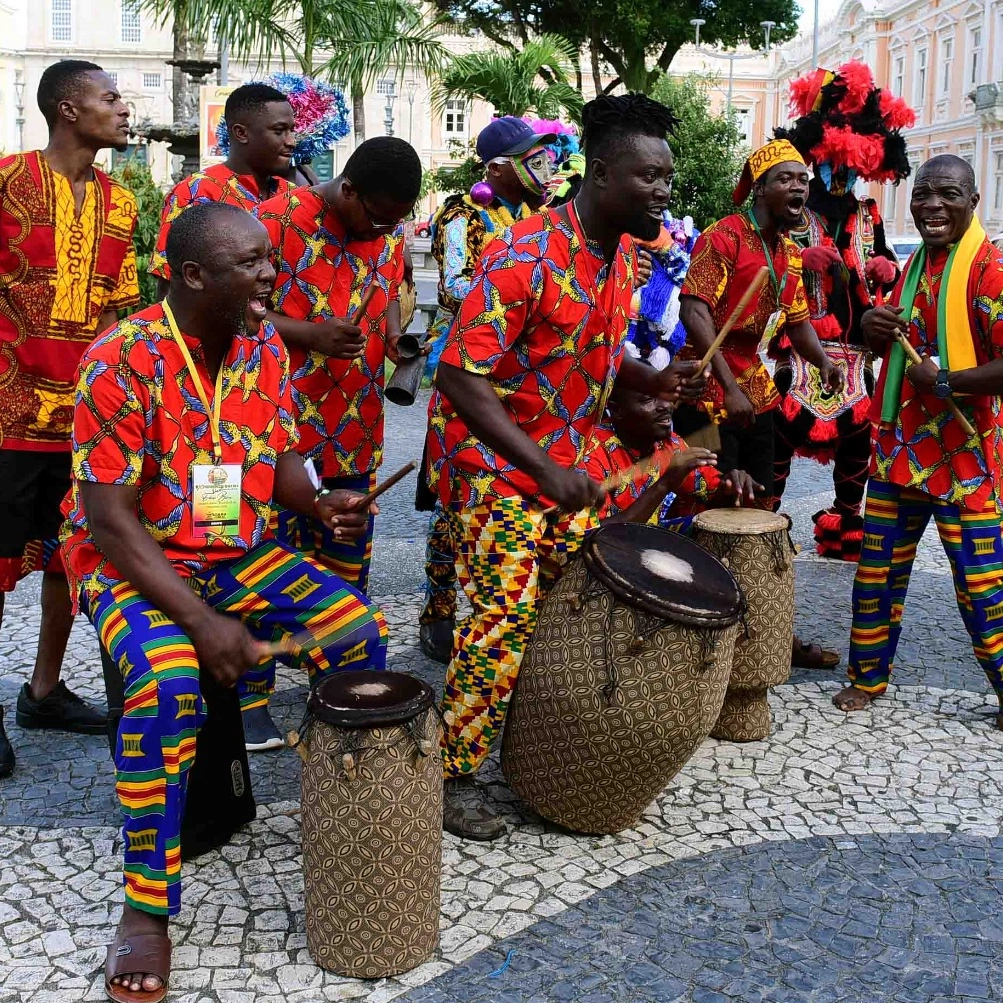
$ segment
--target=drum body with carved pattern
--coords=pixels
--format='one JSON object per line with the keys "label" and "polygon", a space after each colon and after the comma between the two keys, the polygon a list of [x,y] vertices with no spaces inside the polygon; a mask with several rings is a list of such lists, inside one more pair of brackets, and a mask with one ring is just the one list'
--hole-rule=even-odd
{"label": "drum body with carved pattern", "polygon": [[692,538],[728,566],[740,585],[748,607],[745,622],[746,630],[739,632],[728,690],[720,716],[711,733],[714,738],[740,742],[762,740],[768,736],[772,724],[767,690],[789,679],[794,617],[794,547],[790,535],[791,520],[788,516],[759,510],[721,508],[704,511],[694,519]]}
{"label": "drum body with carved pattern", "polygon": [[360,978],[381,978],[408,970],[429,959],[438,945],[442,827],[442,777],[439,750],[440,732],[431,687],[409,675],[388,671],[346,671],[318,682],[309,697],[302,784],[302,822],[307,942],[311,956],[318,965],[342,975]]}
{"label": "drum body with carved pattern", "polygon": [[575,832],[612,833],[631,827],[707,736],[720,711],[728,681],[743,600],[735,580],[722,564],[683,536],[650,526],[622,524],[604,526],[592,535],[542,605],[537,625],[521,666],[504,732],[502,766],[512,789],[542,816]]}

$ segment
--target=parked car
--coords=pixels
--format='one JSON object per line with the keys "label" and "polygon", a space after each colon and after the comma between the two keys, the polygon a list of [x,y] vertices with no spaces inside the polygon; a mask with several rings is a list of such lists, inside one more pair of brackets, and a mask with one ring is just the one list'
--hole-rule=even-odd
{"label": "parked car", "polygon": [[900,264],[903,266],[911,254],[920,246],[921,240],[917,237],[896,237],[887,241],[889,245],[895,254]]}

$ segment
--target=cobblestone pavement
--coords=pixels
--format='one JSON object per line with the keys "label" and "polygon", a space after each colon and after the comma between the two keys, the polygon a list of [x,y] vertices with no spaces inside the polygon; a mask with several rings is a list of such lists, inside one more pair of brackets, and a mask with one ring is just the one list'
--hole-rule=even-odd
{"label": "cobblestone pavement", "polygon": [[[512,827],[506,838],[487,846],[444,838],[440,951],[424,966],[397,978],[367,982],[336,977],[314,967],[306,950],[299,834],[298,756],[287,750],[251,757],[258,818],[223,849],[184,866],[184,910],[173,924],[172,1001],[227,1003],[361,999],[372,1001],[618,1001],[925,1003],[1003,999],[1003,787],[1003,734],[994,730],[990,690],[970,651],[936,536],[925,539],[911,587],[895,684],[887,697],[859,715],[843,716],[830,706],[842,673],[799,672],[772,693],[774,728],[768,741],[741,746],[708,740],[632,829],[614,836],[581,838],[544,824],[506,790],[495,757],[484,772]],[[120,906],[118,812],[104,739],[21,732],[8,718],[19,769],[0,785],[0,1003],[103,999],[101,964]],[[383,499],[372,584],[391,626],[391,664],[440,686],[443,672],[417,651],[417,623],[426,518],[411,509],[411,487],[401,486]],[[797,560],[799,632],[845,653],[852,567],[819,560],[810,553],[810,515],[832,497],[829,470],[799,462],[787,501],[803,551]],[[36,581],[28,581],[11,597],[0,643],[0,700],[12,716],[15,695],[31,665],[38,626]],[[92,629],[82,621],[75,626],[65,673],[76,690],[100,700],[101,676]],[[393,410],[386,470],[420,455],[423,409]],[[299,724],[306,692],[302,676],[281,668],[274,713],[283,729]]]}

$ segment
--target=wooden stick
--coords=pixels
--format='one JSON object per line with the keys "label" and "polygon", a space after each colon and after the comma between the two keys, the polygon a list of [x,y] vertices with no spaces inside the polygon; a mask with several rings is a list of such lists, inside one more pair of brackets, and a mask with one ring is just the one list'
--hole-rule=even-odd
{"label": "wooden stick", "polygon": [[360,304],[355,313],[351,322],[356,326],[361,326],[361,323],[364,318],[369,305],[374,297],[378,287],[376,282],[372,281],[367,288],[362,297]]}
{"label": "wooden stick", "polygon": [[[600,486],[603,491],[608,492],[624,486],[632,481],[640,474],[647,474],[652,467],[654,458],[652,454],[623,470],[611,475],[602,481]],[[543,510],[543,515],[548,515],[558,510],[559,506],[555,504]]]}
{"label": "wooden stick", "polygon": [[[943,400],[953,417],[957,420],[968,438],[973,436],[977,433],[952,397],[947,397]],[[921,365],[923,361],[904,333],[897,331],[896,338],[912,365]]]}
{"label": "wooden stick", "polygon": [[363,497],[357,504],[357,509],[363,509],[367,508],[369,504],[391,488],[411,472],[416,469],[417,465],[416,461],[411,461],[396,472]]}
{"label": "wooden stick", "polygon": [[712,358],[734,326],[741,318],[753,297],[758,294],[769,274],[768,268],[764,266],[758,272],[741,298],[738,304],[727,319],[721,330],[701,360],[698,372],[702,373],[710,363]]}

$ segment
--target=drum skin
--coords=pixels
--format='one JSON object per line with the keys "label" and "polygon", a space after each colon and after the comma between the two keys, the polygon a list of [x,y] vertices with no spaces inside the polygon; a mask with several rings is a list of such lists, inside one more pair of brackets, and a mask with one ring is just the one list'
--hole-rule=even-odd
{"label": "drum skin", "polygon": [[609,588],[590,583],[586,563],[579,558],[567,570],[545,602],[519,674],[504,732],[502,766],[511,788],[543,817],[577,833],[613,833],[631,827],[707,736],[719,713],[727,686],[739,623],[702,629],[665,620],[650,634],[651,617],[615,598]]}
{"label": "drum skin", "polygon": [[771,723],[767,689],[789,679],[794,617],[794,549],[789,533],[791,523],[789,516],[748,509],[714,509],[697,515],[693,525],[693,539],[727,565],[738,581],[747,602],[746,632],[740,631],[736,644],[729,687],[720,718],[711,732],[712,737],[737,742],[764,740],[769,735]]}
{"label": "drum skin", "polygon": [[[351,978],[382,978],[409,970],[429,959],[438,947],[442,829],[442,784],[438,720],[431,704],[406,721],[375,727],[353,728],[338,726],[314,717],[309,727],[302,777],[302,826],[307,942],[310,956],[321,967]],[[366,673],[386,677],[397,673]]]}

